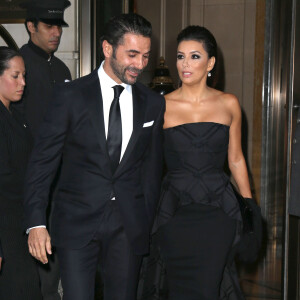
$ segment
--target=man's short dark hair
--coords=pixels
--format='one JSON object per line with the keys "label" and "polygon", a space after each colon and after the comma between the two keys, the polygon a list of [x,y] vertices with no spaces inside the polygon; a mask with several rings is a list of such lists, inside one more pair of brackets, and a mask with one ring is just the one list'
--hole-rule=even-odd
{"label": "man's short dark hair", "polygon": [[31,36],[31,34],[29,30],[28,29],[27,22],[31,22],[33,23],[35,28],[36,28],[37,31],[38,27],[38,23],[40,22],[40,19],[35,17],[36,18],[29,18],[25,20],[25,27],[27,31],[27,32],[29,35],[30,38]]}
{"label": "man's short dark hair", "polygon": [[113,48],[113,55],[115,55],[115,51],[118,45],[123,44],[123,38],[125,34],[130,33],[138,35],[142,35],[142,36],[151,38],[152,32],[152,28],[151,23],[141,16],[137,14],[134,13],[122,14],[118,16],[115,16],[110,19],[105,26],[104,33],[101,39],[101,51],[102,49],[102,43],[105,39]]}

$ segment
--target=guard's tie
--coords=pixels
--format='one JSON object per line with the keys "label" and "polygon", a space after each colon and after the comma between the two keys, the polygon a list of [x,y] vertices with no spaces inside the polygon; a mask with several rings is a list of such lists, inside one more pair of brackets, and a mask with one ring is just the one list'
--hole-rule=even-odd
{"label": "guard's tie", "polygon": [[121,152],[122,140],[122,129],[121,114],[120,109],[119,98],[124,88],[124,87],[120,85],[113,86],[114,92],[114,98],[111,104],[109,115],[109,123],[108,130],[107,143],[108,151],[111,162],[112,171],[114,174],[119,164]]}

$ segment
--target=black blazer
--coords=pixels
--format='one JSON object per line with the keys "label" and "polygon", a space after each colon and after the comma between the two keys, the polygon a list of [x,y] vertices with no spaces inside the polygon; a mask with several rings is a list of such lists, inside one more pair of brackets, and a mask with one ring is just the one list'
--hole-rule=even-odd
{"label": "black blazer", "polygon": [[[159,195],[162,171],[162,129],[165,104],[163,97],[155,93],[141,84],[137,83],[132,87],[133,93],[133,130],[131,138],[119,166],[114,174],[112,174],[106,143],[103,114],[103,106],[97,70],[88,75],[69,83],[64,84],[57,88],[54,99],[45,118],[37,137],[28,168],[25,200],[26,228],[46,224],[46,210],[50,185],[62,158],[61,172],[54,203],[51,232],[53,244],[60,247],[81,248],[91,240],[98,227],[105,204],[110,200],[110,196],[113,190],[123,218],[125,230],[136,254],[145,254],[148,250],[149,236]],[[154,121],[153,126],[143,127],[143,123]]]}
{"label": "black blazer", "polygon": [[[25,171],[31,149],[32,139],[29,130],[22,117],[12,106],[9,112],[0,100],[0,236],[4,248],[6,239],[15,239],[20,237],[16,237],[16,228],[20,228],[20,236],[22,232],[21,223],[22,223],[23,207],[23,190],[25,174]],[[3,254],[0,240],[0,257],[3,257]]]}
{"label": "black blazer", "polygon": [[32,144],[32,139],[27,125],[24,121],[20,113],[12,107],[10,113],[0,100],[0,215],[5,212],[5,208],[15,208],[16,205],[22,207],[23,195],[24,197],[23,190],[25,176],[25,172]]}

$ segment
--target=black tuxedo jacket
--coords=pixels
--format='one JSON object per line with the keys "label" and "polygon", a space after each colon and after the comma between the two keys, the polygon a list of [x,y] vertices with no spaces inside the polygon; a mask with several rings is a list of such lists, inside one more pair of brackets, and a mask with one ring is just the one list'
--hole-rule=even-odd
{"label": "black tuxedo jacket", "polygon": [[[43,122],[37,137],[28,167],[26,184],[25,203],[26,228],[46,224],[46,211],[50,186],[62,159],[61,171],[56,194],[53,200],[53,210],[51,231],[52,243],[56,246],[75,249],[85,246],[92,238],[99,225],[105,205],[110,199],[113,190],[120,209],[126,233],[136,254],[145,254],[148,250],[149,236],[159,195],[162,171],[162,129],[165,104],[163,97],[155,93],[141,84],[137,83],[133,85],[133,130],[131,138],[116,172],[112,174],[106,143],[103,113],[103,105],[98,74],[96,70],[89,75],[57,87],[51,104]],[[154,121],[152,126],[142,126],[150,121]]]}

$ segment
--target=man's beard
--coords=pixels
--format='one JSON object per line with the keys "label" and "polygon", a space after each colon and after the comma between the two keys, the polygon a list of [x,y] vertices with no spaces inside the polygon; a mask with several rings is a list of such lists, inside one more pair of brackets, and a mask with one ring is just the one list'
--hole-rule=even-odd
{"label": "man's beard", "polygon": [[[144,69],[139,69],[132,67],[124,67],[118,63],[116,59],[113,56],[111,60],[110,59],[110,64],[111,68],[116,76],[124,83],[127,84],[132,85],[137,81],[137,77],[141,74]],[[130,75],[130,78],[126,77],[126,72],[127,70],[134,73],[136,73],[139,75],[136,77],[131,77]]]}

